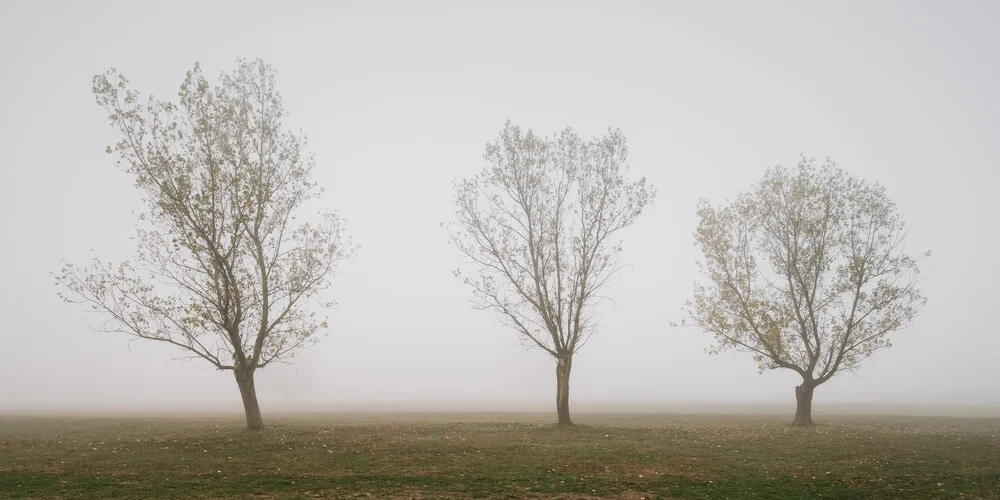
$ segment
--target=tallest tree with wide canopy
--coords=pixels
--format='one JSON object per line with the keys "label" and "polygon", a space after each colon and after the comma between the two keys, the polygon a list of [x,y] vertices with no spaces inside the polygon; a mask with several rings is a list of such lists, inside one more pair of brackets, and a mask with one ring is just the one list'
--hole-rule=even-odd
{"label": "tallest tree with wide canopy", "polygon": [[926,300],[918,285],[919,260],[905,251],[908,226],[882,186],[851,176],[831,162],[817,167],[813,160],[803,159],[796,168],[770,168],[760,183],[725,206],[715,207],[704,201],[699,205],[695,240],[705,256],[699,267],[709,284],[697,286],[688,308],[692,323],[715,336],[714,352],[731,348],[751,353],[761,369],[789,369],[799,374],[803,380],[795,389],[797,405],[794,424],[811,425],[813,390],[843,370],[855,370],[876,351],[891,347],[891,334],[910,325]]}
{"label": "tallest tree with wide canopy", "polygon": [[93,91],[119,141],[106,152],[118,155],[118,167],[132,176],[147,209],[138,216],[135,260],[116,265],[96,258],[88,266],[65,265],[55,279],[67,301],[87,303],[105,318],[99,329],[169,344],[185,354],[234,374],[244,406],[248,429],[264,428],[253,379],[257,370],[292,356],[297,349],[315,342],[327,321],[316,311],[329,304],[323,293],[329,286],[337,263],[351,252],[336,213],[303,214],[304,205],[322,192],[310,175],[314,161],[303,149],[304,139],[284,129],[285,110],[275,84],[276,71],[259,59],[238,61],[235,71],[222,74],[217,85],[210,84],[196,63],[180,87],[178,103],[142,98],[115,69],[94,77]]}

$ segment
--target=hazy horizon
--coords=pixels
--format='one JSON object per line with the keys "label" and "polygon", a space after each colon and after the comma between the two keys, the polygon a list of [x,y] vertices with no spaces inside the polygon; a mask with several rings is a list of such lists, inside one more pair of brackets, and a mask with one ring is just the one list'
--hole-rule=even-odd
{"label": "hazy horizon", "polygon": [[991,2],[697,2],[547,2],[497,5],[467,2],[171,2],[0,2],[0,58],[9,74],[0,84],[0,235],[4,363],[0,365],[0,411],[123,409],[240,411],[240,397],[232,376],[199,361],[172,361],[170,348],[89,330],[83,306],[59,301],[51,275],[65,261],[84,264],[92,254],[115,261],[133,257],[134,211],[142,208],[132,181],[103,150],[115,140],[91,92],[91,77],[115,66],[142,94],[171,99],[197,60],[209,78],[234,68],[238,57],[260,57],[276,68],[290,129],[304,131],[316,160],[315,179],[326,191],[321,204],[342,214],[360,253],[338,269],[327,331],[318,345],[297,355],[292,365],[274,365],[256,374],[264,418],[284,405],[335,409],[377,404],[499,405],[555,410],[555,364],[547,354],[526,348],[489,313],[472,309],[469,290],[450,273],[461,261],[439,223],[453,220],[452,182],[481,170],[484,145],[495,138],[507,120],[546,136],[569,125],[586,138],[619,126],[629,141],[630,177],[645,176],[659,191],[657,199],[623,236],[625,268],[599,310],[601,329],[573,360],[571,409],[617,401],[635,405],[776,405],[792,413],[798,375],[784,369],[759,374],[749,353],[705,354],[711,337],[692,328],[673,328],[696,280],[695,209],[700,197],[720,204],[749,188],[773,165],[794,166],[800,155],[833,160],[852,174],[883,185],[911,226],[907,250],[934,252],[922,267],[928,304],[912,326],[893,336],[893,348],[877,353],[856,373],[842,373],[815,391],[816,414],[837,405],[1000,406],[1000,336],[989,312],[1000,301],[997,224],[1000,159],[1000,4]]}
{"label": "hazy horizon", "polygon": [[[266,418],[294,418],[304,416],[356,417],[365,416],[381,420],[405,420],[419,417],[465,419],[472,421],[502,419],[505,414],[511,421],[540,416],[546,421],[552,421],[552,403],[547,401],[433,401],[355,402],[323,404],[270,401],[262,410]],[[668,417],[701,416],[768,416],[786,420],[795,410],[795,401],[717,402],[690,401],[671,403],[657,403],[574,401],[571,407],[574,415],[630,416],[653,415]],[[18,416],[57,417],[140,417],[148,416],[185,417],[244,417],[241,406],[222,403],[208,404],[202,403],[197,405],[157,405],[139,406],[132,404],[83,406],[68,410],[57,405],[0,410],[0,418]],[[978,418],[1000,418],[1000,405],[844,403],[833,403],[816,401],[813,412],[821,420],[835,416],[936,417]]]}

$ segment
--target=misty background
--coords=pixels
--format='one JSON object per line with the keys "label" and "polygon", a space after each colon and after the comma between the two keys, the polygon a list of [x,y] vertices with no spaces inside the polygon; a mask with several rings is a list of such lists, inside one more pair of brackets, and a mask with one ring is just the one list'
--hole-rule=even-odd
{"label": "misty background", "polygon": [[1000,129],[1000,5],[995,2],[502,2],[60,2],[1,0],[0,10],[0,277],[0,350],[0,410],[240,410],[232,376],[198,361],[173,361],[168,347],[89,330],[83,306],[61,302],[49,273],[60,268],[60,259],[84,264],[92,254],[116,261],[133,257],[134,211],[142,208],[131,177],[118,170],[104,148],[115,141],[91,92],[91,77],[114,65],[144,94],[173,100],[186,72],[199,60],[210,78],[234,67],[237,56],[258,57],[275,66],[291,129],[303,129],[316,160],[315,180],[326,189],[322,204],[342,214],[360,253],[340,267],[331,293],[339,305],[329,310],[330,327],[317,347],[298,353],[292,365],[272,365],[256,376],[262,410],[351,408],[550,409],[555,393],[554,361],[543,352],[526,348],[489,313],[472,310],[469,290],[450,274],[462,262],[439,223],[453,220],[452,182],[481,170],[483,149],[508,120],[545,135],[571,125],[585,139],[619,126],[629,139],[631,176],[645,176],[660,191],[653,205],[623,234],[625,267],[599,311],[601,329],[574,359],[570,406],[584,410],[588,404],[778,404],[793,408],[798,375],[787,370],[759,374],[749,354],[705,355],[710,336],[692,328],[673,328],[698,276],[692,235],[698,198],[724,203],[759,180],[769,165],[793,166],[801,155],[833,160],[850,173],[884,185],[911,225],[909,252],[934,251],[922,267],[928,306],[911,327],[894,335],[894,347],[871,358],[857,374],[843,373],[817,391],[817,409],[832,403],[1000,405],[1000,340],[995,313],[997,304]]}

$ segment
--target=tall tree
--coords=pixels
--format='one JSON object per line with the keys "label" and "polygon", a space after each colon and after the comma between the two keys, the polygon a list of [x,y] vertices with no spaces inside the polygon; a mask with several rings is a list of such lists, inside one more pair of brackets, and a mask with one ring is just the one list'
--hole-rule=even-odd
{"label": "tall tree", "polygon": [[344,239],[341,220],[332,212],[323,212],[311,222],[296,221],[305,203],[321,194],[310,176],[314,160],[303,151],[303,139],[283,128],[285,111],[275,84],[276,70],[259,60],[239,60],[236,70],[222,74],[218,84],[212,87],[197,64],[180,86],[179,103],[142,99],[114,69],[93,78],[93,90],[98,104],[109,112],[109,124],[120,140],[106,152],[118,155],[118,167],[131,175],[147,209],[138,217],[136,261],[117,265],[95,258],[89,266],[65,265],[55,278],[66,301],[88,303],[105,317],[100,329],[170,344],[186,354],[233,373],[241,393],[248,429],[264,428],[254,384],[255,371],[292,356],[297,349],[314,342],[326,322],[311,306],[323,305],[322,292],[329,287],[335,265],[352,251]]}
{"label": "tall tree", "polygon": [[813,390],[842,370],[854,370],[874,352],[891,346],[890,335],[910,324],[926,300],[918,286],[918,259],[904,252],[907,228],[898,209],[882,187],[851,176],[829,161],[818,168],[812,160],[802,159],[795,170],[777,167],[768,170],[761,182],[727,205],[717,208],[702,200],[697,211],[700,221],[694,238],[705,256],[699,268],[710,284],[696,287],[687,309],[693,324],[714,335],[713,352],[731,348],[752,353],[762,373],[765,369],[790,369],[803,378],[795,390],[797,406],[794,424],[811,425]]}
{"label": "tall tree", "polygon": [[523,132],[509,121],[497,139],[486,146],[484,170],[456,185],[455,201],[457,222],[449,226],[451,242],[479,271],[470,275],[456,269],[456,275],[472,288],[477,307],[493,311],[527,343],[545,351],[556,360],[558,422],[562,425],[572,425],[569,408],[569,383],[573,357],[597,327],[593,311],[600,298],[599,293],[620,268],[619,253],[622,248],[614,235],[632,224],[656,194],[644,178],[634,182],[626,179],[626,140],[620,130],[611,130],[605,135],[584,143],[570,128],[551,138]]}

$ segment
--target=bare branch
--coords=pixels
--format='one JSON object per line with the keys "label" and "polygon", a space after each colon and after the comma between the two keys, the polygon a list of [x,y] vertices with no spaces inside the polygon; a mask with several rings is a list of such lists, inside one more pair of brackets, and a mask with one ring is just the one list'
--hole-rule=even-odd
{"label": "bare branch", "polygon": [[627,150],[622,132],[613,129],[606,135],[585,143],[569,129],[553,137],[539,137],[508,122],[497,140],[487,145],[485,157],[488,166],[480,173],[457,184],[455,199],[457,222],[448,226],[452,243],[477,269],[475,274],[454,273],[472,289],[478,308],[495,311],[502,321],[535,346],[558,358],[571,357],[595,330],[592,311],[600,299],[599,291],[619,270],[620,245],[609,244],[614,234],[632,224],[656,193],[643,179],[632,181],[625,180]]}

